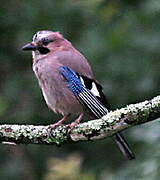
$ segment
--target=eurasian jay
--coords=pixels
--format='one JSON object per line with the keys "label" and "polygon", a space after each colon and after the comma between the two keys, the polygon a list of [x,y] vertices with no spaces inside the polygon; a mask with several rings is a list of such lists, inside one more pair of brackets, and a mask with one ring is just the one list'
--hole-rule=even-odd
{"label": "eurasian jay", "polygon": [[[36,33],[33,37],[33,41],[30,43],[25,45],[22,49],[27,51],[30,50],[32,51],[33,63],[33,70],[37,78],[43,94],[45,100],[49,108],[55,112],[63,114],[63,118],[56,123],[51,126],[54,127],[61,124],[69,118],[71,114],[75,114],[79,115],[77,119],[70,125],[73,128],[76,124],[80,122],[84,114],[89,115],[92,119],[96,118],[100,118],[108,113],[110,107],[106,100],[102,87],[96,79],[95,79],[90,66],[85,57],[77,50],[73,47],[71,43],[67,40],[58,32],[54,32],[46,30],[44,30]],[[130,150],[128,145],[123,137],[120,133],[115,134],[115,139],[121,151],[127,159],[134,159],[135,157],[132,151]]]}

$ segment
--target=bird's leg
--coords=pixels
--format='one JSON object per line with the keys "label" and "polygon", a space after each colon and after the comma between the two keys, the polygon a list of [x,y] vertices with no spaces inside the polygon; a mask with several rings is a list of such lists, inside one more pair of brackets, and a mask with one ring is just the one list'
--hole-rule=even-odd
{"label": "bird's leg", "polygon": [[65,115],[63,118],[56,123],[49,125],[49,129],[50,127],[51,129],[56,127],[57,126],[62,125],[60,124],[64,124],[62,123],[67,120],[70,116],[72,114],[68,113],[70,114]]}
{"label": "bird's leg", "polygon": [[82,112],[75,121],[68,125],[72,130],[77,124],[79,124],[84,114]]}

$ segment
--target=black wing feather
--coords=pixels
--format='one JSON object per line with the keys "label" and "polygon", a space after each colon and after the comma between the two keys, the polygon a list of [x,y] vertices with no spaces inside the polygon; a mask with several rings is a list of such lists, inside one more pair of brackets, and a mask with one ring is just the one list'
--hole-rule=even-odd
{"label": "black wing feather", "polygon": [[96,83],[95,84],[100,95],[101,96],[96,96],[99,101],[108,109],[110,109],[110,105],[107,101],[106,97],[103,92],[103,88],[102,87],[96,80],[88,78],[88,77],[81,75],[82,79],[83,77],[84,83],[86,88],[90,90],[92,89],[92,83]]}

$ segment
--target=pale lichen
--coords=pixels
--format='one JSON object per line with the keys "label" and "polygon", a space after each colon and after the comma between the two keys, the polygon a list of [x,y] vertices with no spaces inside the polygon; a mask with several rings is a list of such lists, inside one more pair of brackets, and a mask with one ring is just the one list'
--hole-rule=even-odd
{"label": "pale lichen", "polygon": [[117,132],[125,129],[131,126],[153,120],[160,117],[160,95],[151,100],[135,104],[131,104],[123,108],[112,111],[100,119],[96,120],[89,121],[78,125],[73,129],[71,129],[67,126],[59,126],[53,129],[49,129],[49,126],[45,126],[23,125],[0,125],[0,142],[6,142],[13,143],[11,142],[22,143],[34,143],[55,144],[59,145],[65,143],[65,142],[85,140],[91,140],[102,139],[102,138],[114,135]]}

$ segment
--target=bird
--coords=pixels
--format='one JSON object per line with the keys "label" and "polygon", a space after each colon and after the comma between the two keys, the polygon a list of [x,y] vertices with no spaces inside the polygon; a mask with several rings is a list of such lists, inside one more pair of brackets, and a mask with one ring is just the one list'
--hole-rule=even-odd
{"label": "bird", "polygon": [[[49,108],[56,113],[60,113],[64,117],[57,122],[51,125],[52,129],[53,128],[62,124],[72,116],[70,115],[77,114],[77,119],[69,125],[72,129],[81,121],[84,115],[88,115],[92,119],[96,118],[100,118],[107,114],[110,110],[110,106],[103,92],[103,88],[95,77],[93,73],[90,65],[86,58],[73,46],[71,42],[66,39],[58,32],[47,30],[42,30],[35,33],[32,40],[33,41],[21,47],[23,51],[32,51],[33,66],[33,70],[37,78],[45,100]],[[119,131],[115,136],[115,140],[120,150],[125,157],[130,160],[135,159],[135,154],[131,151],[129,146],[123,136]]]}

